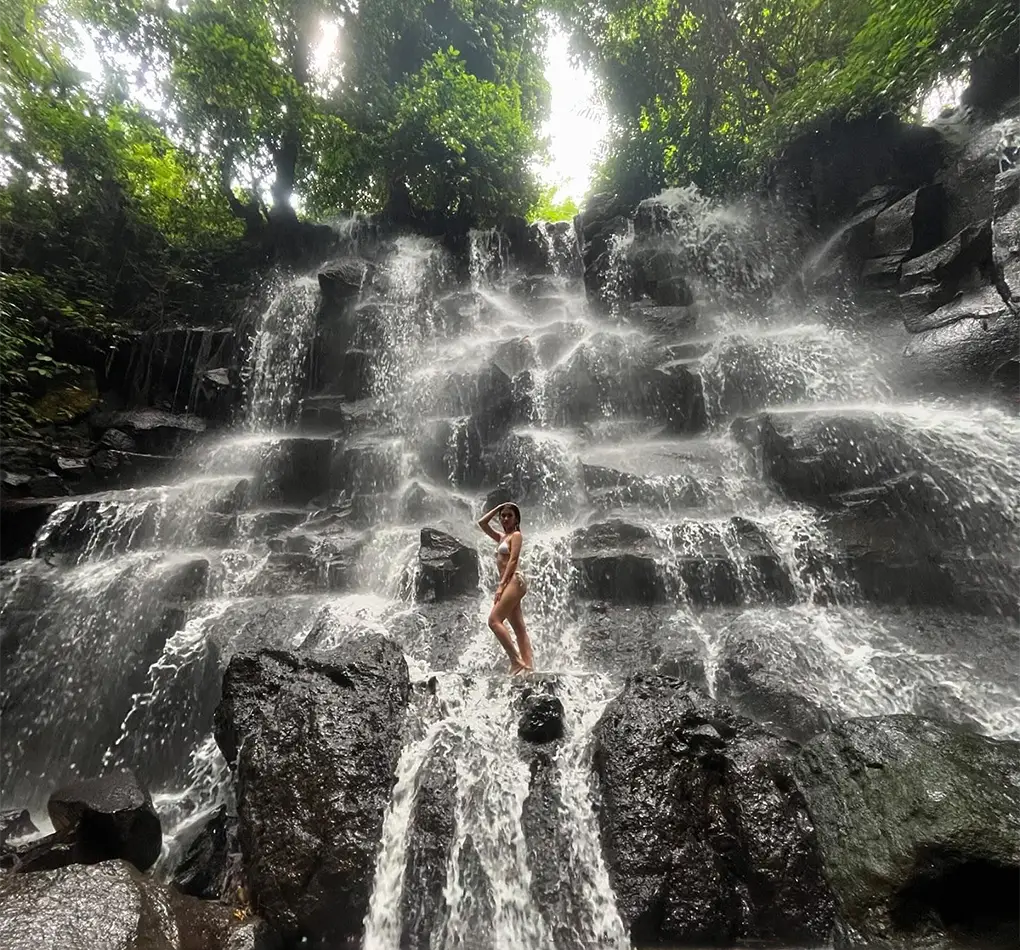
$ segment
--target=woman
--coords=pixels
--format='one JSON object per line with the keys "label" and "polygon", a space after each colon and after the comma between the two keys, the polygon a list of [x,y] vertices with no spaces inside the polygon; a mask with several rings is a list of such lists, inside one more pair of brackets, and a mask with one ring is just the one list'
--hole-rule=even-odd
{"label": "woman", "polygon": [[[533,655],[521,608],[521,601],[527,591],[526,579],[518,569],[522,542],[520,510],[515,503],[499,504],[481,517],[478,526],[497,543],[496,562],[500,577],[487,623],[511,660],[511,674],[516,675],[533,670]],[[503,530],[501,535],[490,526],[490,522],[497,513]],[[506,620],[512,627],[517,642],[507,627]]]}

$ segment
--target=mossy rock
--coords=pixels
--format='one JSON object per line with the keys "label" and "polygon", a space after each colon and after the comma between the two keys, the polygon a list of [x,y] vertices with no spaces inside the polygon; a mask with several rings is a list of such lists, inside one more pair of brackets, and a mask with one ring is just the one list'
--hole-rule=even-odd
{"label": "mossy rock", "polygon": [[54,380],[49,390],[34,402],[31,408],[34,419],[39,424],[59,424],[73,422],[82,418],[95,409],[99,401],[98,383],[92,370],[82,370],[72,375],[66,375]]}

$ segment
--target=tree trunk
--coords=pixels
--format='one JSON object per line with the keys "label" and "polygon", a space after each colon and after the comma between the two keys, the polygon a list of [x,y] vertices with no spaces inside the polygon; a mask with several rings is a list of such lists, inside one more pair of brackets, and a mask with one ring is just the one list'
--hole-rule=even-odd
{"label": "tree trunk", "polygon": [[233,160],[228,154],[221,159],[220,170],[220,185],[232,214],[244,222],[245,226],[245,235],[250,238],[263,232],[266,223],[261,213],[257,197],[251,196],[247,202],[240,201],[232,185],[233,169]]}

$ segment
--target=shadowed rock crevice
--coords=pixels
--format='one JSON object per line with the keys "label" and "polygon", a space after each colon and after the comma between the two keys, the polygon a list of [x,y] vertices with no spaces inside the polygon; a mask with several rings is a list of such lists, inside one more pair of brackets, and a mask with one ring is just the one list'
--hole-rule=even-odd
{"label": "shadowed rock crevice", "polygon": [[934,851],[920,854],[914,877],[894,896],[890,911],[890,919],[896,932],[906,938],[922,939],[930,934],[942,935],[959,944],[993,948],[1013,946],[1020,926],[1020,907],[1016,901],[1020,889],[1020,865],[1007,866],[983,860],[973,860],[963,855]]}

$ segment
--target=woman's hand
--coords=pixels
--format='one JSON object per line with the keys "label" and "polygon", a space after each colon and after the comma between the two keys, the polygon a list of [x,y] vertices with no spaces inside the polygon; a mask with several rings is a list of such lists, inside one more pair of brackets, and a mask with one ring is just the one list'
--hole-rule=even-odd
{"label": "woman's hand", "polygon": [[494,599],[494,603],[498,603],[505,589],[505,585],[501,583],[497,586]]}

